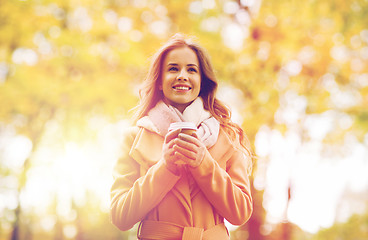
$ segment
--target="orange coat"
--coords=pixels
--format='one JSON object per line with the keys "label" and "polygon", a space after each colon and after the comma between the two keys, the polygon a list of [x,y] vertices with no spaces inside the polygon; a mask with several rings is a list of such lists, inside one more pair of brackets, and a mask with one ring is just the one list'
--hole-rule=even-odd
{"label": "orange coat", "polygon": [[[145,220],[162,221],[176,224],[185,227],[192,227],[201,228],[205,230],[220,224],[224,222],[224,218],[233,225],[243,225],[250,217],[252,213],[252,199],[250,190],[249,169],[250,159],[238,148],[232,143],[225,132],[221,128],[216,144],[208,150],[200,166],[195,168],[189,167],[181,167],[179,176],[169,171],[161,159],[161,152],[164,138],[156,133],[143,127],[133,127],[125,142],[125,151],[130,152],[124,157],[119,159],[114,169],[114,182],[111,189],[111,221],[122,231],[129,230],[138,222]],[[211,238],[224,240],[224,237]]]}

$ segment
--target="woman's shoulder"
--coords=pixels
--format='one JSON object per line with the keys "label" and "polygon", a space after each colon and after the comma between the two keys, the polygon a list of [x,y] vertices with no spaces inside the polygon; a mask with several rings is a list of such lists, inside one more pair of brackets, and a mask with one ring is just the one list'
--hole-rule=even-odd
{"label": "woman's shoulder", "polygon": [[232,133],[226,128],[222,126],[220,128],[219,135],[219,139],[221,138],[223,143],[226,143],[226,145],[232,145],[237,144],[238,141],[239,143],[239,136],[238,136],[234,133]]}
{"label": "woman's shoulder", "polygon": [[231,151],[235,150],[234,145],[235,142],[232,140],[230,135],[224,128],[220,127],[220,128],[217,140],[215,145],[214,146],[214,147],[222,149],[222,151]]}
{"label": "woman's shoulder", "polygon": [[217,144],[223,145],[222,146],[232,150],[243,152],[247,154],[249,153],[249,150],[245,149],[245,147],[241,144],[240,135],[235,131],[233,132],[226,128],[222,126],[220,128],[218,142]]}
{"label": "woman's shoulder", "polygon": [[130,126],[126,129],[124,134],[125,142],[132,142],[139,136],[143,134],[143,132],[149,132],[157,134],[157,129],[149,118],[150,117],[146,116],[138,120],[136,124]]}
{"label": "woman's shoulder", "polygon": [[158,129],[157,128],[154,124],[150,119],[148,116],[145,116],[141,118],[137,121],[136,126],[139,128],[143,128],[148,130],[152,132],[158,133]]}
{"label": "woman's shoulder", "polygon": [[136,137],[138,134],[140,130],[141,129],[137,126],[130,126],[126,128],[123,133],[123,141],[125,144],[133,142]]}

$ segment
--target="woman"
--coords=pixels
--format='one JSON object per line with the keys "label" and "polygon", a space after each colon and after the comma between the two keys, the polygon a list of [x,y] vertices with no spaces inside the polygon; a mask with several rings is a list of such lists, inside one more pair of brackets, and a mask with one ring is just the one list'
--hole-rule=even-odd
{"label": "woman", "polygon": [[[135,126],[131,130],[125,142],[125,150],[130,154],[118,160],[114,170],[114,181],[111,191],[111,221],[122,231],[128,230],[140,221],[137,235],[139,239],[184,239],[188,240],[211,239],[229,239],[229,234],[224,224],[224,219],[235,225],[244,224],[252,214],[252,202],[249,178],[252,155],[243,130],[230,120],[230,111],[215,97],[217,82],[208,57],[203,49],[198,45],[177,34],[155,54],[143,88],[140,93],[141,100],[136,111]],[[168,131],[170,123],[183,121],[196,123],[197,128],[196,134],[190,135],[179,133],[179,130]]]}

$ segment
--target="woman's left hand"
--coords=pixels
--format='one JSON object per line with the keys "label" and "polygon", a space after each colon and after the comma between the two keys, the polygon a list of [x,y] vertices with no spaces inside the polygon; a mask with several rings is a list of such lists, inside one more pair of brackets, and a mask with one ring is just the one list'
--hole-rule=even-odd
{"label": "woman's left hand", "polygon": [[204,144],[199,140],[197,135],[194,133],[193,135],[183,134],[185,133],[180,133],[174,142],[175,157],[183,161],[192,167],[197,167],[202,163],[205,153],[207,150]]}

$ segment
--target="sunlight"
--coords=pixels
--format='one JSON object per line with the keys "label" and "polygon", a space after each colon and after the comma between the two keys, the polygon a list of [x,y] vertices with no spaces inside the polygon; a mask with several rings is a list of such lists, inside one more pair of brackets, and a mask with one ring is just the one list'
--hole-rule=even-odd
{"label": "sunlight", "polygon": [[10,160],[3,163],[6,166],[12,169],[19,169],[23,167],[24,162],[29,156],[31,152],[32,148],[32,143],[29,138],[19,135],[18,135],[11,137],[7,142],[7,146],[4,154],[4,158]]}
{"label": "sunlight", "polygon": [[26,48],[18,48],[13,52],[12,57],[12,61],[17,64],[25,64],[31,66],[33,66],[37,64],[39,60],[38,57],[37,53],[34,50]]}
{"label": "sunlight", "polygon": [[[301,141],[297,131],[293,134],[291,129],[284,136],[278,130],[272,130],[268,127],[262,127],[258,133],[255,142],[257,153],[260,157],[258,164],[261,166],[256,174],[255,184],[260,189],[264,189],[264,200],[263,205],[267,212],[266,218],[269,223],[277,224],[286,218],[306,231],[314,233],[323,228],[327,228],[333,225],[336,220],[345,221],[353,214],[363,211],[365,207],[356,197],[353,205],[347,192],[358,196],[366,191],[368,184],[368,163],[364,160],[368,153],[367,148],[352,135],[352,139],[348,138],[340,149],[344,154],[335,153],[329,156],[322,155],[322,142],[327,132],[332,131],[331,124],[338,124],[338,119],[327,119],[330,114],[324,113],[312,116],[304,127],[309,130],[312,138],[308,141]],[[287,210],[287,189],[290,185],[291,189],[291,197]],[[330,123],[325,125],[326,119]],[[340,206],[345,206],[341,210]]]}
{"label": "sunlight", "polygon": [[244,27],[240,25],[235,23],[229,23],[224,26],[221,32],[221,33],[223,40],[223,44],[233,50],[236,51],[240,50],[243,46],[244,42],[244,38],[245,39],[248,37],[249,33],[248,29],[242,28]]}
{"label": "sunlight", "polygon": [[[90,127],[100,129],[96,139],[86,139],[79,142],[71,141],[67,141],[60,149],[60,143],[53,143],[52,139],[45,139],[47,146],[39,148],[33,159],[34,163],[27,175],[27,181],[25,189],[21,196],[21,200],[26,211],[33,211],[40,215],[47,216],[50,211],[55,211],[61,217],[70,219],[73,214],[74,203],[77,207],[82,207],[90,200],[89,197],[93,196],[97,198],[93,202],[100,202],[100,211],[104,212],[108,212],[109,208],[109,192],[112,181],[112,168],[120,153],[119,148],[123,134],[122,133],[127,127],[127,123],[123,121],[113,124],[102,121],[94,120]],[[51,222],[45,220],[43,227],[48,228]],[[73,235],[71,229],[65,231],[70,235]]]}

